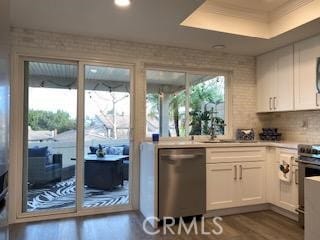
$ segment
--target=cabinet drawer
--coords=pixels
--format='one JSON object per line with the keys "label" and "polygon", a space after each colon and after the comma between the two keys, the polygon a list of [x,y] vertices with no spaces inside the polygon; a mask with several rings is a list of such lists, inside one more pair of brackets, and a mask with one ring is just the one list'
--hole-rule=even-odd
{"label": "cabinet drawer", "polygon": [[296,160],[298,157],[298,151],[293,149],[277,148],[276,151],[277,156],[278,157],[274,158],[274,162],[279,163],[279,160],[281,156],[287,156],[292,157],[292,162],[293,166],[298,166],[298,162],[297,164]]}
{"label": "cabinet drawer", "polygon": [[209,163],[229,163],[234,162],[232,163],[247,161],[245,162],[256,161],[265,161],[266,153],[266,151],[264,147],[231,147],[229,148],[207,148],[206,151],[206,162]]}

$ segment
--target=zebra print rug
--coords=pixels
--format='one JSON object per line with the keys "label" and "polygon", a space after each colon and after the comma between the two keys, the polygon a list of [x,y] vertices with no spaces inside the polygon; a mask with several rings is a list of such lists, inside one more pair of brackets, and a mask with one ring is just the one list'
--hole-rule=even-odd
{"label": "zebra print rug", "polygon": [[[28,193],[27,210],[29,212],[42,210],[66,208],[75,207],[76,190],[75,183],[75,177],[63,181],[40,189],[29,189]],[[84,207],[96,207],[117,205],[124,204],[128,204],[129,200],[128,195],[128,181],[124,181],[124,186],[122,187],[120,186],[112,191],[108,191],[95,189],[91,189],[85,186],[84,197]]]}

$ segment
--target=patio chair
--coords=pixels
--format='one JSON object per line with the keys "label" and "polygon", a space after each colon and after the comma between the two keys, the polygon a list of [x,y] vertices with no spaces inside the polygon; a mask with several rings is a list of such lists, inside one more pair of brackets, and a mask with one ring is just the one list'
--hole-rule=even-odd
{"label": "patio chair", "polygon": [[29,184],[33,187],[41,187],[49,183],[56,181],[61,181],[62,167],[62,154],[50,154],[47,147],[42,148],[33,148],[28,150],[28,180]]}

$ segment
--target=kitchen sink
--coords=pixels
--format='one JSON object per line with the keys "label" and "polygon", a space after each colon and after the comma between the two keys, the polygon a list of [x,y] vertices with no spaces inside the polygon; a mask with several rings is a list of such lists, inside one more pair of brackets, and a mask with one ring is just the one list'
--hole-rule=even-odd
{"label": "kitchen sink", "polygon": [[236,143],[239,141],[232,139],[213,139],[215,140],[210,140],[200,141],[203,143]]}
{"label": "kitchen sink", "polygon": [[202,143],[256,143],[259,141],[251,140],[243,140],[227,139],[216,139],[214,140],[209,140],[199,141]]}

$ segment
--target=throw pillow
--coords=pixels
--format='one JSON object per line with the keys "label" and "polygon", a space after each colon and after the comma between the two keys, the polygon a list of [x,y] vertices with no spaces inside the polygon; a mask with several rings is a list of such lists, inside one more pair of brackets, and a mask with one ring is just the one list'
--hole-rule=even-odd
{"label": "throw pillow", "polygon": [[109,149],[109,153],[107,154],[112,155],[123,155],[123,149],[125,148],[121,147],[110,147]]}
{"label": "throw pillow", "polygon": [[96,151],[99,149],[97,147],[91,146],[89,147],[90,151],[91,154],[96,154]]}

